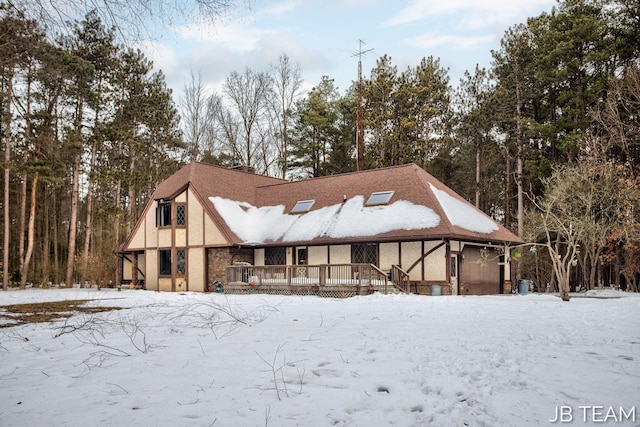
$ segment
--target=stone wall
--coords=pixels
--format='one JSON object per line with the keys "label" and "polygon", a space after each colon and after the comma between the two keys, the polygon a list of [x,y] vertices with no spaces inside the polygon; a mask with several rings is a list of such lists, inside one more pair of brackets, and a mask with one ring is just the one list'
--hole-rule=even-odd
{"label": "stone wall", "polygon": [[221,247],[223,248],[207,248],[207,278],[209,287],[213,283],[217,281],[225,283],[226,277],[226,267],[238,262],[246,262],[250,264],[254,264],[253,249],[247,248]]}

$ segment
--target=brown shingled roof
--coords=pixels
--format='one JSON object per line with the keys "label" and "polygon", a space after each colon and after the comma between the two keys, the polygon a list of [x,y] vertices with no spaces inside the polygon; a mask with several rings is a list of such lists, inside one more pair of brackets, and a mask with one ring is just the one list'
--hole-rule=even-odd
{"label": "brown shingled roof", "polygon": [[152,196],[152,200],[166,199],[171,200],[187,188],[190,183],[195,191],[205,198],[212,196],[218,196],[226,198],[255,204],[256,188],[271,184],[289,182],[285,180],[228,168],[197,162],[191,162],[164,181],[158,185]]}
{"label": "brown shingled roof", "polygon": [[[344,198],[349,199],[360,194],[366,200],[373,192],[395,191],[390,203],[401,200],[428,207],[441,217],[439,226],[417,230],[397,230],[373,236],[357,237],[346,240],[326,237],[319,237],[309,242],[287,242],[287,245],[342,243],[365,241],[427,240],[449,238],[480,242],[507,243],[522,243],[521,239],[496,222],[497,230],[487,234],[470,231],[452,224],[431,189],[431,185],[467,205],[472,206],[461,197],[415,164],[384,168],[316,178],[293,182],[201,163],[191,162],[159,185],[152,196],[153,200],[174,198],[189,186],[200,199],[206,210],[219,226],[221,230],[234,245],[242,245],[243,241],[237,237],[217,212],[209,197],[215,196],[240,202],[247,202],[256,207],[285,205],[285,213],[290,211],[298,200],[316,200],[311,210],[342,203]],[[282,245],[278,240],[268,245]]]}
{"label": "brown shingled roof", "polygon": [[[312,210],[341,203],[345,197],[349,199],[357,195],[363,195],[366,201],[372,192],[395,191],[389,203],[401,200],[428,207],[440,216],[441,222],[437,227],[419,230],[398,230],[370,237],[352,240],[373,241],[391,241],[400,239],[417,240],[440,238],[451,238],[485,242],[494,242],[523,243],[520,238],[496,222],[498,230],[488,234],[474,232],[453,225],[448,219],[429,184],[481,212],[434,177],[415,164],[409,164],[400,166],[390,167],[316,178],[300,181],[274,184],[260,188],[257,193],[257,206],[285,204],[285,212],[289,212],[298,200],[315,199]],[[319,238],[311,242],[300,242],[314,244],[335,242],[335,239]]]}

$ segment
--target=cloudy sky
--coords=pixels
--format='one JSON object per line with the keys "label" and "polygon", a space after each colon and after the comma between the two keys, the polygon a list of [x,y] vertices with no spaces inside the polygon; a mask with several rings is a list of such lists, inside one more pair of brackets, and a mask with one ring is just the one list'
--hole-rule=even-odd
{"label": "cloudy sky", "polygon": [[450,83],[455,87],[466,70],[472,71],[478,63],[482,68],[490,65],[492,49],[498,49],[500,40],[506,29],[531,17],[550,10],[556,4],[554,0],[358,0],[251,0],[249,9],[239,0],[240,6],[214,23],[172,26],[155,41],[143,44],[143,50],[165,74],[168,83],[177,97],[189,81],[191,73],[199,73],[206,84],[218,87],[231,71],[243,71],[247,66],[255,71],[268,71],[270,64],[276,64],[280,55],[287,54],[293,62],[300,65],[306,89],[316,85],[324,75],[333,78],[340,93],[344,93],[357,76],[359,41],[364,40],[362,62],[363,76],[368,77],[378,58],[387,54],[400,71],[418,65],[423,57],[433,56],[440,59],[441,65],[449,69]]}

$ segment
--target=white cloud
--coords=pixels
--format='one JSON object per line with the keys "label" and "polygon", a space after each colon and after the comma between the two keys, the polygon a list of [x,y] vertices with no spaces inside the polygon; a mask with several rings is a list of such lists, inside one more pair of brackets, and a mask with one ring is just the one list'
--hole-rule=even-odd
{"label": "white cloud", "polygon": [[286,0],[284,1],[275,3],[270,5],[264,9],[260,9],[259,13],[271,16],[279,16],[284,15],[295,10],[298,6],[298,2],[291,0]]}
{"label": "white cloud", "polygon": [[182,26],[174,28],[180,37],[187,41],[204,42],[209,42],[224,46],[230,49],[246,52],[255,49],[257,42],[260,38],[268,36],[271,30],[264,30],[250,24],[254,21],[245,21],[237,20],[214,26],[204,23],[195,24]]}
{"label": "white cloud", "polygon": [[481,20],[475,21],[475,25],[481,25],[485,27],[501,22],[516,23],[520,17],[525,16],[531,11],[543,6],[556,4],[551,0],[494,0],[481,2],[477,0],[449,0],[441,2],[437,2],[418,0],[413,0],[408,6],[402,9],[395,15],[385,21],[385,26],[392,26],[406,24],[422,20],[427,18],[440,17],[446,15],[457,15],[455,19],[460,20],[461,16],[467,17],[482,16]]}
{"label": "white cloud", "polygon": [[182,71],[176,57],[176,54],[174,48],[165,43],[153,41],[143,41],[136,43],[134,47],[139,48],[144,54],[146,58],[152,61],[156,70],[162,70],[163,74],[166,76],[167,80],[177,75],[181,75]]}
{"label": "white cloud", "polygon": [[483,48],[494,43],[496,39],[494,35],[473,36],[451,35],[439,35],[435,33],[429,32],[428,33],[424,33],[416,37],[403,40],[402,43],[415,47],[425,49],[430,49],[441,46],[447,46],[453,49],[462,50],[471,50]]}

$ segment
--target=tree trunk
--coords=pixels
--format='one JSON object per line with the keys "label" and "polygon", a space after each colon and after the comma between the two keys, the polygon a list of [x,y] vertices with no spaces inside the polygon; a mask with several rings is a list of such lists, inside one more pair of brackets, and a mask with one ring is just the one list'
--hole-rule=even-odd
{"label": "tree trunk", "polygon": [[[85,236],[82,260],[82,268],[83,276],[80,277],[82,282],[84,279],[84,275],[87,269],[90,250],[91,236],[93,231],[92,228],[92,222],[93,218],[92,214],[93,206],[93,196],[95,185],[94,181],[90,176],[89,179],[88,188],[86,198],[86,207],[87,211],[86,213]],[[93,171],[95,167],[96,149],[95,142],[92,148],[90,163],[90,170]]]}
{"label": "tree trunk", "polygon": [[67,264],[65,279],[66,286],[70,286],[73,278],[76,244],[77,222],[77,211],[79,192],[80,155],[76,155],[74,162],[73,168],[71,208],[70,219]]}
{"label": "tree trunk", "polygon": [[25,236],[26,220],[26,211],[27,189],[27,177],[23,174],[21,177],[21,181],[20,192],[21,196],[20,205],[20,216],[18,236],[19,236],[19,256],[20,264],[19,268],[21,273],[23,271],[24,263],[25,242],[24,241]]}
{"label": "tree trunk", "polygon": [[480,146],[479,142],[476,146],[476,168],[475,175],[476,183],[475,204],[476,208],[480,209],[480,190],[481,168],[481,159]]}
{"label": "tree trunk", "polygon": [[44,282],[50,282],[50,257],[49,253],[50,243],[50,227],[51,215],[50,211],[51,207],[51,203],[48,199],[44,204],[43,209],[43,235],[41,248],[42,254],[42,277]]}
{"label": "tree trunk", "polygon": [[[519,77],[516,70],[516,127],[517,149],[516,177],[517,193],[517,235],[522,238],[524,231],[524,205],[522,180],[523,172],[523,154],[522,131],[522,122],[520,102],[521,102],[520,85]],[[517,279],[521,279],[523,267],[522,262],[518,262],[517,265],[516,275]]]}
{"label": "tree trunk", "polygon": [[[10,212],[10,160],[11,146],[10,131],[3,132],[5,145],[4,162],[4,181],[3,204],[3,217],[4,223],[2,272],[3,270],[3,283],[2,287],[5,291],[8,289],[9,277],[10,221],[9,210]],[[3,129],[10,130],[11,105],[11,101],[7,95],[5,98],[6,105],[5,109],[7,110],[2,118]],[[12,94],[12,80],[10,77],[8,80],[7,94]]]}
{"label": "tree trunk", "polygon": [[53,227],[52,232],[53,236],[52,240],[53,248],[53,255],[54,275],[53,282],[59,285],[60,281],[60,276],[59,249],[59,232],[58,225],[59,227],[58,214],[59,209],[58,202],[57,191],[54,191],[53,194]]}
{"label": "tree trunk", "polygon": [[35,215],[36,211],[36,199],[38,180],[39,176],[37,172],[33,176],[30,200],[30,207],[28,227],[28,242],[26,251],[22,266],[20,282],[20,287],[25,288],[27,279],[28,271],[33,250],[34,244]]}
{"label": "tree trunk", "polygon": [[563,301],[569,301],[570,299],[569,292],[570,288],[569,283],[570,271],[570,267],[566,270],[566,274],[564,274],[558,277],[559,281],[559,288],[560,296]]}
{"label": "tree trunk", "polygon": [[[128,210],[127,233],[131,232],[135,223],[136,218],[137,214],[136,207],[136,189],[134,184],[130,183],[129,187],[129,191],[128,204],[129,202]],[[134,288],[137,284],[137,254],[134,253],[132,263],[132,281],[131,283]],[[135,166],[135,157],[131,157],[130,170],[132,176],[134,176]],[[119,240],[120,239],[116,240],[116,246],[120,244]]]}
{"label": "tree trunk", "polygon": [[5,152],[4,183],[3,205],[4,217],[3,262],[2,260],[3,280],[3,290],[8,290],[9,274],[9,264],[10,220],[9,216],[10,206],[10,185],[9,187],[10,173],[9,165],[10,157],[10,144],[8,136],[6,139]]}
{"label": "tree trunk", "polygon": [[[113,243],[114,249],[114,254],[117,250],[118,246],[120,231],[120,204],[121,182],[122,180],[119,178],[117,182],[115,196],[115,201],[116,215],[114,219],[114,239]],[[115,285],[120,286],[121,279],[119,274],[120,270],[117,261],[114,269]]]}
{"label": "tree trunk", "polygon": [[505,158],[506,162],[505,167],[505,224],[507,227],[511,227],[512,216],[511,215],[511,161],[508,147],[505,147]]}

